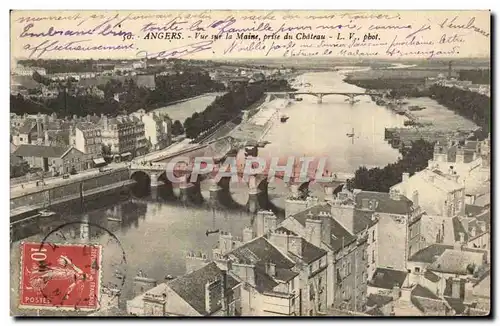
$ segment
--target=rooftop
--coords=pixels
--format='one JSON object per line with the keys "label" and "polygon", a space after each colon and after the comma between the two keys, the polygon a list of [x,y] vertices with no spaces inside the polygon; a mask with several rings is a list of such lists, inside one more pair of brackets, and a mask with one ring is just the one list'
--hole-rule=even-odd
{"label": "rooftop", "polygon": [[69,148],[50,146],[35,145],[21,144],[16,150],[13,155],[20,157],[38,157],[53,158],[57,157],[58,158],[62,156]]}
{"label": "rooftop", "polygon": [[347,230],[339,223],[335,219],[331,218],[331,209],[330,205],[326,204],[321,204],[309,208],[294,215],[293,214],[293,218],[303,226],[306,227],[306,220],[312,217],[317,218],[319,217],[323,219],[328,221],[330,228],[329,242],[325,242],[335,251],[338,250],[348,245],[356,240],[356,237]]}
{"label": "rooftop", "polygon": [[397,270],[386,268],[377,268],[372,278],[369,282],[370,286],[381,288],[390,289],[392,290],[395,286],[400,287],[404,284],[408,273],[405,271]]}
{"label": "rooftop", "polygon": [[372,202],[373,211],[377,212],[404,215],[411,213],[413,202],[404,196],[400,195],[400,200],[396,200],[391,198],[389,193],[378,192],[368,191],[362,191],[357,194],[355,198],[356,204],[356,208],[361,209],[362,207],[363,199],[367,199]]}
{"label": "rooftop", "polygon": [[430,270],[444,273],[459,274],[463,275],[472,274],[470,270],[471,266],[481,266],[483,263],[484,253],[461,250],[447,249],[427,268]]}
{"label": "rooftop", "polygon": [[[202,315],[206,315],[210,314],[205,310],[205,285],[211,281],[220,279],[223,275],[223,271],[218,268],[216,264],[212,262],[197,270],[168,282],[167,285],[181,297],[186,302]],[[227,284],[225,288],[230,289],[238,284],[234,278],[227,274]]]}

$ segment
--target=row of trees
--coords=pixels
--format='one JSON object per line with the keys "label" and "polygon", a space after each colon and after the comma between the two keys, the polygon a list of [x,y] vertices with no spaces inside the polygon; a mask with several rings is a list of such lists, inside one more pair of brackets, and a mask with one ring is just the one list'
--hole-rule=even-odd
{"label": "row of trees", "polygon": [[456,113],[475,122],[479,126],[486,132],[490,132],[491,114],[491,101],[489,97],[478,93],[460,89],[458,88],[452,88],[436,85],[432,85],[429,90],[432,98],[441,104],[452,110]]}
{"label": "row of trees", "polygon": [[403,173],[407,172],[411,175],[418,171],[425,169],[428,163],[428,160],[432,158],[433,152],[433,143],[427,142],[423,140],[419,140],[412,143],[411,149],[403,149],[402,156],[397,162],[389,164],[382,168],[373,168],[369,169],[365,167],[361,167],[356,170],[354,178],[348,182],[347,187],[350,189],[356,188],[368,191],[389,192],[389,188],[397,183],[401,182]]}
{"label": "row of trees", "polygon": [[196,112],[190,117],[185,120],[184,125],[184,129],[188,138],[194,139],[203,132],[208,130],[217,124],[221,124],[230,121],[236,117],[245,109],[259,100],[266,91],[279,91],[292,90],[286,80],[270,80],[253,84],[245,85],[241,84],[236,86],[229,92],[222,96],[217,97],[214,102],[207,107],[204,111],[200,113]]}
{"label": "row of trees", "polygon": [[[60,118],[74,115],[81,116],[96,114],[104,114],[112,116],[134,112],[140,109],[154,109],[175,101],[199,95],[208,92],[218,91],[225,89],[223,85],[212,81],[208,74],[198,71],[189,71],[169,76],[155,76],[155,90],[138,86],[135,80],[131,78],[124,81],[113,79],[100,87],[104,92],[104,99],[93,96],[71,96],[66,91],[76,85],[70,82],[64,82],[59,85],[59,94],[56,98],[43,100],[37,103],[19,96],[11,96],[11,111],[18,114],[49,113],[55,112]],[[38,81],[45,83],[45,77],[37,75]],[[114,94],[120,94],[119,103],[114,98]]]}
{"label": "row of trees", "polygon": [[460,70],[458,73],[460,81],[461,80],[465,80],[470,81],[474,84],[490,84],[491,80],[490,74],[491,74],[489,69],[472,69],[470,70]]}

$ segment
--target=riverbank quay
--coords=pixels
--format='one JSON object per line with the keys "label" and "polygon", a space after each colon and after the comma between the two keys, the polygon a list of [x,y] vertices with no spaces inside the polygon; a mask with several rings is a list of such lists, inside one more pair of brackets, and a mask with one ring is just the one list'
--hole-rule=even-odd
{"label": "riverbank quay", "polygon": [[42,209],[60,209],[68,205],[75,203],[83,204],[97,198],[111,194],[118,194],[123,191],[128,191],[129,187],[136,182],[130,179],[128,168],[120,168],[115,170],[104,172],[98,175],[89,176],[85,179],[70,179],[66,182],[62,184],[56,184],[38,189],[33,189],[24,193],[12,196],[10,200],[10,221],[12,222],[23,218]]}

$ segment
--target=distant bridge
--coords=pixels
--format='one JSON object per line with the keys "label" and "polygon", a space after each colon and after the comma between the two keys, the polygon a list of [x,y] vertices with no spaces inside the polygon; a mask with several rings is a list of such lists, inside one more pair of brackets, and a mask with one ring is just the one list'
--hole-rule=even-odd
{"label": "distant bridge", "polygon": [[350,103],[354,103],[354,98],[358,96],[373,95],[382,95],[382,93],[372,92],[373,91],[367,92],[326,92],[304,91],[293,91],[288,92],[268,92],[265,94],[274,95],[285,95],[287,98],[292,99],[297,95],[311,95],[317,97],[317,102],[318,104],[322,103],[323,97],[329,95],[337,95],[344,96],[348,97]]}

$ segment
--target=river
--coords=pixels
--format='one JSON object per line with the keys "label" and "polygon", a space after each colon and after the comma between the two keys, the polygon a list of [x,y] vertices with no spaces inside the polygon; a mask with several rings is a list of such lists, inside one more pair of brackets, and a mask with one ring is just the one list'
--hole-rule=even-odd
{"label": "river", "polygon": [[[19,241],[40,241],[48,231],[48,225],[56,226],[66,220],[89,221],[110,230],[117,238],[126,254],[127,264],[126,282],[122,292],[122,299],[130,299],[132,295],[132,279],[140,269],[149,277],[162,281],[168,275],[178,276],[185,272],[185,256],[188,251],[208,251],[216,245],[217,235],[205,236],[206,229],[220,229],[241,236],[241,231],[245,226],[250,225],[252,217],[241,209],[228,211],[219,209],[214,211],[206,204],[196,207],[186,207],[178,202],[165,199],[160,188],[159,193],[143,193],[139,191],[132,191],[131,197],[122,201],[110,200],[102,207],[90,210],[85,208],[83,213],[73,212],[65,213],[62,221],[43,222],[44,232],[37,228],[30,230],[18,230],[19,240],[11,244],[12,289],[17,289],[19,280]],[[402,126],[404,118],[383,107],[375,105],[368,96],[359,96],[360,102],[351,105],[341,96],[324,96],[322,104],[316,104],[316,98],[305,94],[301,102],[296,101],[283,110],[291,118],[285,123],[277,122],[264,138],[272,142],[261,150],[259,155],[308,155],[328,156],[332,167],[335,171],[354,172],[360,165],[373,166],[383,166],[398,159],[399,153],[384,141],[384,127]],[[304,90],[315,91],[364,92],[364,90],[342,81],[342,75],[336,71],[322,73],[307,73],[298,78],[312,85]],[[285,191],[271,185],[270,192],[275,204],[282,207]],[[91,241],[106,244],[108,237],[101,232],[94,232]],[[13,313],[17,313],[17,291],[12,290],[11,305]],[[236,202],[242,202],[247,195],[243,194],[235,194]],[[103,271],[113,269],[104,259]],[[121,219],[122,223],[108,220],[109,216]],[[354,129],[355,136],[351,139],[345,135]]]}

